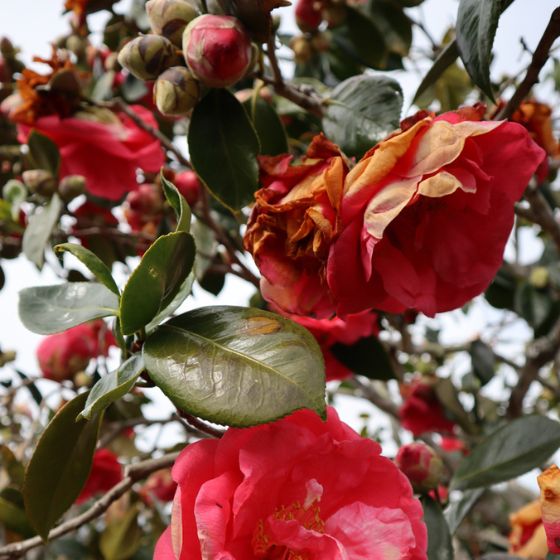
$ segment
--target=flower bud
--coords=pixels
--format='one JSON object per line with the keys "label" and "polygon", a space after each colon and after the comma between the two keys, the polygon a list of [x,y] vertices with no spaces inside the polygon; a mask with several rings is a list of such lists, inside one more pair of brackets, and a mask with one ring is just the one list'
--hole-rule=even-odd
{"label": "flower bud", "polygon": [[47,197],[51,196],[56,191],[57,183],[55,179],[49,171],[41,169],[26,170],[22,174],[22,180],[32,193],[35,193]]}
{"label": "flower bud", "polygon": [[443,474],[443,463],[441,459],[431,447],[424,443],[420,442],[415,442],[401,447],[398,452],[395,461],[400,470],[405,474],[410,481],[415,491],[422,492],[435,488],[441,482]]}
{"label": "flower bud", "polygon": [[188,23],[198,16],[197,10],[188,1],[182,0],[149,0],[146,4],[146,11],[153,32],[169,39],[176,46],[181,47],[183,32]]}
{"label": "flower bud", "polygon": [[164,115],[172,116],[183,115],[187,113],[195,106],[199,99],[200,90],[198,81],[194,79],[189,71],[185,67],[177,66],[168,69],[160,75],[155,83],[153,94],[155,103],[159,111]]}
{"label": "flower bud", "polygon": [[167,39],[158,35],[144,35],[136,38],[127,43],[120,51],[118,57],[119,63],[128,70],[136,77],[143,80],[154,80],[167,68],[175,65],[179,63],[179,57],[177,56],[175,46]]}
{"label": "flower bud", "polygon": [[60,196],[64,202],[68,202],[85,192],[86,184],[86,180],[84,176],[80,175],[70,175],[61,180],[58,190]]}
{"label": "flower bud", "polygon": [[196,173],[190,170],[187,170],[176,174],[174,181],[175,185],[179,191],[186,199],[190,206],[194,205],[197,201],[200,195],[200,192],[202,187],[199,179]]}
{"label": "flower bud", "polygon": [[241,79],[246,73],[250,66],[252,59],[252,49],[249,37],[238,20],[230,16],[218,16],[206,14],[198,17],[189,23],[183,34],[183,54],[194,77],[201,81],[206,86],[219,88],[231,86]]}
{"label": "flower bud", "polygon": [[293,38],[290,42],[290,46],[294,52],[295,61],[299,64],[304,64],[310,60],[313,54],[313,50],[312,46],[310,42],[306,37],[302,36],[298,36]]}
{"label": "flower bud", "polygon": [[295,9],[295,13],[296,23],[301,30],[305,32],[309,32],[316,31],[320,25],[322,20],[321,3],[314,0],[298,0]]}

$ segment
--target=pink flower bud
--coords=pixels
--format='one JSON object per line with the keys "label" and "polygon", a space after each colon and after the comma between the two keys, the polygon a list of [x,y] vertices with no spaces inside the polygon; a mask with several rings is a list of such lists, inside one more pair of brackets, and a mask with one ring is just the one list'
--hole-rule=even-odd
{"label": "pink flower bud", "polygon": [[175,185],[179,191],[185,198],[191,207],[197,202],[200,195],[201,185],[199,178],[194,171],[188,170],[176,174],[174,181]]}
{"label": "pink flower bud", "polygon": [[191,21],[185,30],[183,37],[183,53],[192,74],[206,86],[220,88],[231,86],[241,79],[247,71],[252,61],[252,49],[249,37],[238,20],[230,16],[219,16],[206,14],[198,17]]}
{"label": "pink flower bud", "polygon": [[419,442],[415,442],[401,447],[398,452],[395,461],[400,470],[405,474],[410,481],[414,489],[418,492],[422,492],[436,487],[441,481],[443,474],[443,462],[433,449],[425,443]]}
{"label": "pink flower bud", "polygon": [[298,0],[298,1],[295,7],[295,12],[296,22],[299,28],[303,31],[309,32],[317,30],[322,20],[321,3],[314,0]]}

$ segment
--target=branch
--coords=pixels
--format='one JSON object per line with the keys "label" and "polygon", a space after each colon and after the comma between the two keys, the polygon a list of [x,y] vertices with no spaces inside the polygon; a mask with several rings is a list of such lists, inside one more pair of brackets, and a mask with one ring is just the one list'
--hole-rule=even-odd
{"label": "branch", "polygon": [[179,411],[180,417],[184,419],[190,427],[203,434],[216,438],[220,438],[224,435],[225,431],[215,428],[201,420],[195,416],[190,414]]}
{"label": "branch", "polygon": [[510,397],[507,414],[511,418],[515,418],[521,416],[523,411],[523,400],[532,382],[539,379],[539,369],[552,360],[553,360],[559,349],[560,345],[560,320],[558,320],[548,335],[542,337],[538,339],[529,347],[525,364],[520,370],[518,380],[516,385],[513,389]]}
{"label": "branch", "polygon": [[539,81],[539,74],[542,68],[548,59],[550,49],[555,40],[560,36],[560,7],[557,7],[553,12],[546,28],[538,44],[524,78],[517,88],[514,94],[504,108],[498,114],[496,118],[498,120],[510,118],[521,102],[528,94],[533,86]]}
{"label": "branch", "polygon": [[[179,453],[172,453],[161,457],[140,462],[128,467],[124,479],[116,485],[82,514],[61,524],[50,531],[47,540],[51,541],[76,530],[103,514],[110,506],[114,502],[131,489],[136,482],[145,478],[154,472],[172,466]],[[10,544],[0,548],[0,559],[16,558],[35,548],[45,544],[39,535],[35,537],[15,543]]]}
{"label": "branch", "polygon": [[397,419],[399,418],[399,412],[398,407],[388,400],[383,397],[375,390],[371,384],[364,382],[356,376],[349,382],[359,390],[364,398],[372,403],[376,407]]}

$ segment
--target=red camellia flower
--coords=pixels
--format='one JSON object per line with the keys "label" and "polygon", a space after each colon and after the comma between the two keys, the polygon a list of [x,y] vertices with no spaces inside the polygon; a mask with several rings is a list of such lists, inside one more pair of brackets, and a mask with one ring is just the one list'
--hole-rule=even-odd
{"label": "red camellia flower", "polygon": [[182,452],[173,468],[173,476],[179,485],[174,500],[171,525],[160,538],[154,556],[154,560],[235,560],[285,558],[313,560],[373,560],[414,560],[426,558],[427,537],[420,504],[413,496],[409,482],[391,461],[381,456],[379,444],[360,436],[339,420],[334,410],[330,409],[325,423],[312,411],[303,410],[274,423],[245,429],[229,429],[221,440],[203,440],[190,445]]}
{"label": "red camellia flower", "polygon": [[508,538],[510,544],[509,548],[509,552],[520,558],[529,558],[535,560],[544,560],[548,553],[545,530],[541,518],[541,506],[539,500],[536,500],[527,504],[509,516],[511,531]]}
{"label": "red camellia flower", "polygon": [[308,329],[316,339],[322,350],[325,363],[326,377],[327,381],[349,378],[353,372],[336,358],[331,349],[336,344],[352,345],[362,338],[378,334],[377,315],[369,311],[356,314],[351,314],[342,319],[337,317],[322,319],[296,315],[288,315],[289,318]]}
{"label": "red camellia flower", "polygon": [[443,463],[440,457],[436,453],[433,448],[422,442],[415,442],[409,444],[403,445],[399,450],[395,458],[395,462],[399,468],[409,479],[414,489],[420,492],[435,488],[441,482],[443,475]]}
{"label": "red camellia flower", "polygon": [[72,378],[74,374],[85,369],[92,358],[102,355],[107,355],[109,347],[116,344],[112,333],[102,319],[100,319],[71,328],[63,332],[48,336],[39,345],[37,351],[37,358],[44,377],[56,381],[61,381]]}
{"label": "red camellia flower", "polygon": [[141,490],[140,493],[148,505],[152,503],[153,499],[152,498],[154,495],[160,502],[171,502],[174,498],[177,487],[177,483],[172,478],[170,470],[161,470],[155,472],[149,476]]}
{"label": "red camellia flower", "polygon": [[401,389],[405,396],[405,400],[399,411],[402,426],[406,429],[410,430],[415,436],[431,431],[448,433],[453,431],[455,424],[445,416],[445,412],[437,397],[432,385],[428,382],[421,380],[417,380],[409,386]]}
{"label": "red camellia flower", "polygon": [[371,308],[391,312],[413,309],[429,315],[459,307],[483,291],[491,281],[502,262],[504,248],[514,220],[514,207],[544,156],[544,151],[533,142],[525,129],[517,123],[468,120],[478,116],[476,108],[435,116],[427,115],[375,146],[347,173],[335,146],[316,162],[310,153],[302,166],[288,167],[288,158],[276,158],[276,169],[265,159],[264,187],[256,193],[256,203],[245,237],[246,248],[252,252],[263,277],[263,296],[287,311],[324,317],[335,313],[341,316]]}
{"label": "red camellia flower", "polygon": [[[54,114],[38,118],[32,125],[18,124],[20,142],[25,143],[33,129],[51,138],[58,146],[61,156],[60,178],[70,175],[83,175],[86,179],[88,192],[96,196],[111,200],[118,200],[128,192],[137,188],[136,170],[141,169],[148,172],[157,172],[164,163],[164,155],[159,141],[137,125],[126,114],[103,111],[92,116],[88,113],[76,113],[73,117],[63,118]],[[136,115],[149,126],[157,128],[157,124],[151,112],[140,106],[130,106]]]}
{"label": "red camellia flower", "polygon": [[176,174],[173,181],[178,190],[185,198],[190,206],[192,206],[198,201],[202,187],[199,179],[196,173],[190,170],[186,170]]}
{"label": "red camellia flower", "polygon": [[550,553],[555,554],[560,554],[560,470],[556,465],[552,465],[537,477],[538,484],[540,489],[540,503],[542,514],[542,521],[546,534],[548,548]]}
{"label": "red camellia flower", "polygon": [[109,450],[103,448],[96,451],[94,455],[92,467],[88,478],[82,490],[75,503],[80,504],[100,493],[106,492],[121,481],[123,477],[122,472],[122,468],[115,454]]}

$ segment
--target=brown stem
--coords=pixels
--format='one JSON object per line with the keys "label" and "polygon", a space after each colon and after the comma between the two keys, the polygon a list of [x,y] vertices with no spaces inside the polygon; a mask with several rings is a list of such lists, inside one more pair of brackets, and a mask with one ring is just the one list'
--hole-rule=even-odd
{"label": "brown stem", "polygon": [[560,7],[557,7],[553,12],[546,28],[538,44],[524,78],[507,104],[497,115],[498,120],[510,118],[521,102],[528,94],[533,86],[539,81],[539,74],[542,68],[548,59],[550,49],[554,42],[560,35]]}
{"label": "brown stem", "polygon": [[198,431],[206,435],[216,438],[220,438],[224,435],[225,431],[215,428],[193,415],[180,411],[179,412],[179,416],[185,420],[187,424],[194,428]]}
{"label": "brown stem", "polygon": [[[88,509],[83,513],[57,526],[49,532],[48,541],[52,541],[66,534],[76,530],[103,514],[110,506],[114,502],[130,490],[137,481],[144,479],[154,472],[172,466],[179,453],[172,453],[161,457],[140,462],[128,467],[125,476],[121,482],[114,486]],[[43,540],[38,535],[29,539],[7,545],[0,548],[0,559],[16,558],[21,556],[27,552],[44,544]]]}
{"label": "brown stem", "polygon": [[391,402],[380,395],[369,382],[364,382],[356,376],[349,382],[359,390],[364,398],[372,403],[376,407],[397,419],[399,418],[399,414],[398,407]]}

